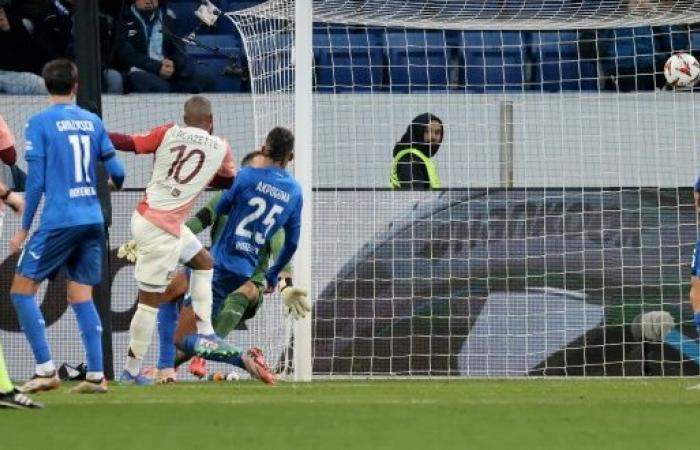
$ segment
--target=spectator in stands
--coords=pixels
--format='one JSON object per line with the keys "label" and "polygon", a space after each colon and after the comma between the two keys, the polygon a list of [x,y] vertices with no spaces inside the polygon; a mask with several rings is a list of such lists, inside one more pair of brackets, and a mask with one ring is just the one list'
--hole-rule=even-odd
{"label": "spectator in stands", "polygon": [[432,159],[438,151],[443,138],[443,125],[441,120],[436,116],[430,113],[425,113],[415,117],[400,140],[393,149],[393,160],[391,168],[390,181],[391,187],[395,189],[408,189],[412,190],[433,189],[440,187],[440,180]]}
{"label": "spectator in stands", "polygon": [[132,91],[141,92],[181,92],[198,93],[213,89],[213,80],[197,74],[193,66],[188,60],[181,39],[174,34],[174,16],[170,10],[159,6],[158,0],[135,0],[134,4],[124,12],[117,33],[117,43],[116,50],[117,58],[127,73],[126,77]]}
{"label": "spectator in stands", "polygon": [[[36,39],[40,44],[43,54],[44,61],[67,57],[74,60],[74,18],[73,11],[74,7],[73,0],[55,0],[46,6],[42,19],[36,23],[35,30]],[[102,76],[103,93],[120,94],[124,92],[122,75],[116,70],[109,68],[113,54],[113,29],[111,17],[105,14],[100,14],[100,40],[102,71]]]}
{"label": "spectator in stands", "polygon": [[43,80],[37,73],[40,69],[41,62],[37,57],[38,49],[25,24],[20,16],[13,7],[8,0],[0,0],[0,93],[17,94],[45,94],[46,90]]}

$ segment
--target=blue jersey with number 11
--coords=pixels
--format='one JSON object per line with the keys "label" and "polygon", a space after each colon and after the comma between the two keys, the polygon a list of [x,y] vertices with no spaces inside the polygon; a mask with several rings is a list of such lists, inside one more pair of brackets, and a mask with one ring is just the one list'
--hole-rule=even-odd
{"label": "blue jersey with number 11", "polygon": [[[106,161],[114,156],[114,148],[99,117],[73,104],[56,104],[35,115],[29,120],[26,130],[26,149],[25,158],[29,164],[28,183],[32,182],[41,185],[45,200],[40,227],[44,229],[65,228],[80,225],[103,223],[103,217],[97,193],[97,177],[96,166],[98,160]],[[25,218],[30,223],[33,212],[29,211]]]}
{"label": "blue jersey with number 11", "polygon": [[224,193],[217,206],[217,214],[228,214],[228,220],[224,229],[213,250],[215,266],[248,278],[253,274],[266,241],[282,227],[285,231],[285,245],[295,246],[299,238],[301,223],[302,195],[300,185],[287,171],[276,167],[258,168],[244,167],[237,175],[232,187]]}

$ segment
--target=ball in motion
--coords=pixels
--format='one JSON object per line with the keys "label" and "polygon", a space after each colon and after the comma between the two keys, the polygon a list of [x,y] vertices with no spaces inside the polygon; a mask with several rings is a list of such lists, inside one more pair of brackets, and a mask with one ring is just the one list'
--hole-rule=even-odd
{"label": "ball in motion", "polygon": [[678,52],[669,57],[664,66],[664,74],[667,81],[670,85],[676,88],[688,88],[694,86],[700,79],[700,64],[696,58],[688,53]]}

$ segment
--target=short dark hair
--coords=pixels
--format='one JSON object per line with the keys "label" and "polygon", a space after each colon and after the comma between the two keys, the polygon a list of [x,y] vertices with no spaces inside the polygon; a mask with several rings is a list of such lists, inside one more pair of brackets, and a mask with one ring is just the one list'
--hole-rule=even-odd
{"label": "short dark hair", "polygon": [[241,167],[248,165],[255,157],[259,156],[264,155],[262,151],[257,150],[248,153],[242,158],[241,163]]}
{"label": "short dark hair", "polygon": [[61,58],[50,61],[44,65],[42,72],[42,76],[49,94],[54,95],[66,95],[70,94],[73,88],[78,81],[78,70],[76,65],[68,59]]}
{"label": "short dark hair", "polygon": [[289,129],[279,126],[272,129],[268,134],[266,140],[265,145],[269,153],[268,154],[273,161],[280,162],[288,158],[294,152],[294,135]]}

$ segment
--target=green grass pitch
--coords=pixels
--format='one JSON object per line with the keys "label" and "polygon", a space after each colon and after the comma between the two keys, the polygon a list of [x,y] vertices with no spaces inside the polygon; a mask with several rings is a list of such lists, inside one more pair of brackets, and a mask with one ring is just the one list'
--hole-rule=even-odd
{"label": "green grass pitch", "polygon": [[700,381],[693,379],[588,379],[529,380],[384,381],[317,381],[306,384],[281,383],[273,387],[251,382],[229,383],[182,383],[177,385],[141,387],[112,385],[109,394],[96,396],[69,394],[65,385],[59,391],[35,395],[48,406],[43,411],[18,411],[0,410],[0,450],[98,450],[121,449],[135,450],[256,449],[274,450],[407,449],[433,450],[452,449],[635,449],[691,449],[700,446],[696,433],[700,412],[700,391],[686,389]]}

